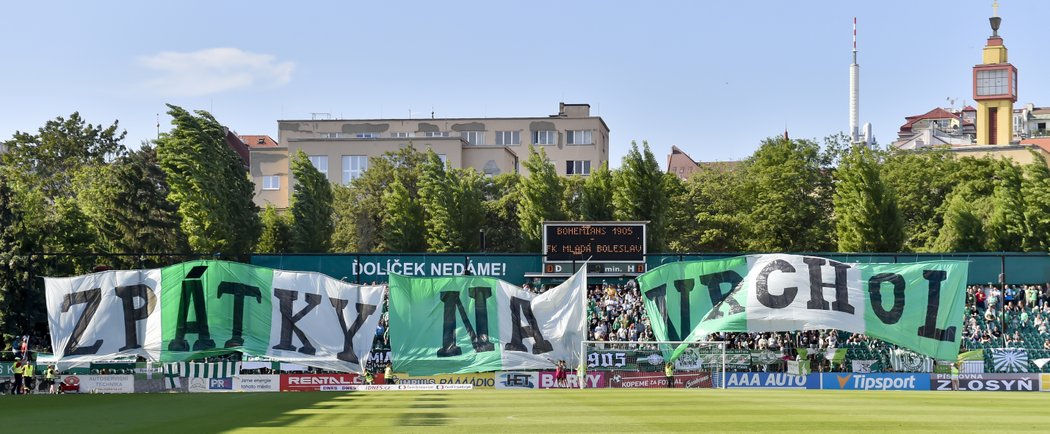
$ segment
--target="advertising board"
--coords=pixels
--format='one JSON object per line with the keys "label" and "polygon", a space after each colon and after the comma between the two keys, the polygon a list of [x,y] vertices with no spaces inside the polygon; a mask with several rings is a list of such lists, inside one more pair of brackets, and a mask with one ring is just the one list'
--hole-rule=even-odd
{"label": "advertising board", "polygon": [[[556,388],[579,388],[580,384],[577,375],[573,373],[567,374],[566,385],[558,385],[554,371],[543,371],[538,373],[539,388],[543,389]],[[584,388],[603,388],[607,387],[607,372],[598,371],[600,372],[586,372]]]}
{"label": "advertising board", "polygon": [[[667,378],[657,373],[631,372],[612,373],[609,382],[609,387],[614,388],[667,388]],[[706,372],[700,373],[676,374],[673,378],[673,388],[712,388],[711,374]]]}
{"label": "advertising board", "polygon": [[534,372],[514,371],[504,371],[496,373],[495,380],[495,387],[498,389],[534,389],[538,387],[538,373]]}
{"label": "advertising board", "polygon": [[404,374],[394,374],[396,384],[469,384],[476,388],[495,388],[495,373],[491,372],[485,372],[483,373],[461,374],[451,374],[427,376],[408,376]]}
{"label": "advertising board", "polygon": [[93,393],[107,394],[116,393],[134,393],[134,375],[66,375],[59,377],[59,381],[62,386],[62,390],[66,392]]}
{"label": "advertising board", "polygon": [[284,374],[280,375],[280,391],[346,391],[351,390],[350,386],[362,384],[363,380],[357,374],[349,373],[340,373],[338,374]]}
{"label": "advertising board", "polygon": [[726,375],[726,387],[739,388],[794,388],[798,389],[809,388],[816,388],[811,386],[814,382],[810,381],[814,374],[808,376],[792,375],[784,373],[746,372],[728,372]]}
{"label": "advertising board", "polygon": [[825,373],[820,375],[820,388],[834,390],[929,390],[930,374],[926,373],[870,373],[866,374],[854,373]]}
{"label": "advertising board", "polygon": [[192,393],[230,392],[234,391],[233,385],[234,381],[233,378],[188,378],[188,391]]}
{"label": "advertising board", "polygon": [[233,390],[240,392],[279,392],[281,381],[279,375],[242,375],[233,377]]}
{"label": "advertising board", "polygon": [[[968,391],[1001,391],[1024,392],[1034,392],[1040,390],[1040,374],[1011,374],[982,373],[978,374],[959,374],[959,390]],[[950,375],[944,374],[932,374],[930,388],[937,391],[952,391]]]}

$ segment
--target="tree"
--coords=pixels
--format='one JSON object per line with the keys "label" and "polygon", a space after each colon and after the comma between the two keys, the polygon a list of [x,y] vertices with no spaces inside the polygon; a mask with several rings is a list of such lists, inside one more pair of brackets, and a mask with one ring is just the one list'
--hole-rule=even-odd
{"label": "tree", "polygon": [[383,195],[384,213],[382,217],[381,240],[380,250],[396,252],[413,252],[425,250],[426,242],[425,236],[423,207],[418,197],[414,197],[405,185],[405,175],[398,173]]}
{"label": "tree", "polygon": [[481,236],[485,239],[481,251],[506,252],[523,252],[522,243],[522,238],[518,221],[518,209],[520,194],[518,187],[521,176],[516,173],[504,173],[492,177],[484,178],[482,188],[484,213],[484,222]]}
{"label": "tree", "polygon": [[986,248],[990,251],[1021,251],[1029,234],[1024,215],[1025,207],[1024,199],[1022,195],[1022,170],[1008,161],[1003,161],[998,170],[991,199],[991,211],[986,223]]}
{"label": "tree", "polygon": [[268,204],[263,211],[261,218],[262,230],[259,241],[256,246],[255,251],[261,253],[283,253],[291,250],[292,246],[292,224],[288,216],[280,213],[277,210],[272,204]]}
{"label": "tree", "polygon": [[457,186],[451,184],[449,175],[445,169],[445,165],[431,149],[426,152],[426,159],[422,167],[419,183],[420,187],[419,194],[424,210],[425,239],[429,251],[436,252],[449,252],[456,251],[458,247],[457,242],[461,237],[458,226],[455,221],[454,214],[457,210],[454,197]]}
{"label": "tree", "polygon": [[444,164],[432,150],[428,150],[426,155],[427,161],[423,164],[420,179],[420,199],[424,207],[424,220],[428,250],[434,252],[451,252],[476,250],[479,245],[480,232],[484,216],[481,175],[473,169],[462,169],[446,170]]}
{"label": "tree", "polygon": [[383,195],[398,173],[403,176],[402,181],[413,200],[418,200],[420,171],[426,155],[416,150],[411,143],[395,152],[387,152],[381,158],[370,158],[368,169],[359,177],[346,186],[336,186],[334,190],[334,214],[335,228],[332,238],[332,246],[335,251],[371,252],[383,246],[382,233],[384,210]]}
{"label": "tree", "polygon": [[327,252],[334,228],[332,217],[333,211],[333,196],[331,185],[326,176],[314,167],[307,156],[300,148],[291,160],[291,171],[296,180],[292,198],[291,211],[292,216],[291,227],[292,242],[294,251],[303,253],[312,252]]}
{"label": "tree", "polygon": [[542,147],[538,151],[530,144],[528,148],[529,155],[523,164],[530,175],[521,178],[517,188],[519,193],[518,216],[518,224],[522,236],[523,246],[526,251],[540,251],[542,239],[542,222],[547,221],[557,221],[564,220],[564,215],[561,204],[564,188],[554,166],[550,161]]}
{"label": "tree", "polygon": [[832,211],[831,169],[825,166],[817,144],[810,140],[766,139],[761,146],[746,162],[747,172],[744,179],[742,196],[746,202],[743,218],[748,240],[747,250],[766,252],[809,252],[830,250],[834,244],[830,215]]}
{"label": "tree", "polygon": [[1031,251],[1046,252],[1050,251],[1050,170],[1045,159],[1038,153],[1032,151],[1033,161],[1023,167],[1023,177],[1021,181],[1021,194],[1025,201],[1023,212],[1027,233],[1024,242],[1024,250]]}
{"label": "tree", "polygon": [[879,165],[879,155],[863,144],[852,148],[843,156],[836,174],[837,181],[834,197],[834,211],[839,252],[896,252],[901,249],[903,242],[903,224],[894,191],[886,186],[880,178]]}
{"label": "tree", "polygon": [[14,169],[11,173],[17,176],[32,178],[36,188],[42,190],[45,197],[51,198],[70,195],[69,190],[75,175],[84,166],[104,164],[109,159],[121,157],[126,151],[122,143],[127,133],[119,130],[117,120],[107,127],[87,124],[76,111],[67,119],[61,116],[49,121],[34,134],[16,132],[12,139],[2,143],[7,150],[3,155],[4,164]]}
{"label": "tree", "polygon": [[682,191],[671,198],[672,203],[668,226],[669,247],[672,252],[738,252],[746,249],[746,245],[742,215],[747,206],[742,195],[742,187],[746,171],[745,163],[701,167],[688,178],[682,186]]}
{"label": "tree", "polygon": [[609,163],[605,162],[584,181],[581,205],[581,218],[585,221],[613,221],[615,209],[613,201],[613,191],[614,187],[613,174],[608,168]]}
{"label": "tree", "polygon": [[[101,251],[153,253],[176,253],[189,251],[188,241],[180,226],[181,220],[177,205],[167,199],[170,192],[165,172],[160,168],[155,147],[145,142],[141,148],[115,160],[112,164],[81,171],[74,181],[78,204],[88,218],[97,238],[96,249]],[[117,262],[109,265],[131,267],[147,266],[146,262],[161,265],[159,261],[141,261],[136,258],[115,258]]]}
{"label": "tree", "polygon": [[959,164],[953,156],[941,150],[919,152],[905,151],[893,151],[886,157],[881,166],[880,175],[883,182],[897,194],[898,206],[904,225],[904,241],[902,251],[925,251],[933,245],[943,224],[943,207],[945,200],[953,190],[958,182],[955,174],[959,169]]}
{"label": "tree", "polygon": [[985,234],[982,222],[977,209],[971,202],[966,193],[958,192],[948,200],[944,215],[944,226],[939,233],[933,247],[936,251],[945,252],[975,252],[984,250]]}
{"label": "tree", "polygon": [[457,242],[459,251],[471,252],[480,250],[480,229],[484,224],[485,212],[483,190],[483,176],[473,168],[451,170],[450,183],[454,186],[455,220],[460,238]]}
{"label": "tree", "polygon": [[[43,294],[33,293],[33,287],[30,283],[30,258],[28,254],[33,251],[32,238],[27,236],[24,216],[16,200],[15,194],[6,175],[0,173],[0,336],[4,341],[11,342],[11,336],[24,334],[30,327],[29,318],[32,311],[43,308]],[[36,308],[26,308],[34,298]]]}
{"label": "tree", "polygon": [[659,252],[664,250],[667,210],[668,206],[667,181],[664,176],[670,176],[661,170],[647,143],[643,141],[643,148],[640,152],[637,143],[632,142],[630,151],[624,157],[620,168],[616,173],[614,179],[613,201],[615,209],[614,217],[618,220],[641,221],[649,221],[647,228],[649,239],[649,251]]}
{"label": "tree", "polygon": [[564,188],[563,194],[562,205],[563,210],[566,220],[575,221],[587,220],[583,216],[585,180],[578,174],[562,179]]}
{"label": "tree", "polygon": [[169,199],[178,205],[182,228],[192,249],[199,252],[216,252],[240,254],[250,251],[254,246],[261,231],[261,225],[258,208],[253,202],[254,187],[245,172],[242,161],[225,143],[226,130],[207,111],[196,111],[194,115],[179,107],[168,104],[174,128],[157,140],[157,153],[161,167],[166,174],[170,188]]}

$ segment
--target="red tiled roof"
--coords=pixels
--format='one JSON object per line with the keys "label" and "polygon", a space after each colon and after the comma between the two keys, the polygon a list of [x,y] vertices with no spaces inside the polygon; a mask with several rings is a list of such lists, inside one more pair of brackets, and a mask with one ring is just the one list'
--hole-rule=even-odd
{"label": "red tiled roof", "polygon": [[900,131],[911,131],[913,125],[920,120],[943,119],[958,119],[957,115],[947,111],[942,108],[938,107],[924,114],[920,115],[907,116],[905,124],[901,126]]}
{"label": "red tiled roof", "polygon": [[1050,138],[1029,138],[1021,140],[1020,144],[1031,144],[1037,146],[1046,152],[1050,153]]}
{"label": "red tiled roof", "polygon": [[266,135],[239,135],[240,139],[250,148],[268,147],[276,147],[278,146],[277,142],[273,140],[270,136]]}
{"label": "red tiled roof", "polygon": [[976,111],[976,108],[968,105],[961,110],[961,111],[965,111],[963,112],[970,111]]}

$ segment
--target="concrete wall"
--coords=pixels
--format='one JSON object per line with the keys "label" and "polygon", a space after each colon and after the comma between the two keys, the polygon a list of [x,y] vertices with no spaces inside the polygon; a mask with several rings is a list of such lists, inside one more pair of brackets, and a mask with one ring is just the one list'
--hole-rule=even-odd
{"label": "concrete wall", "polygon": [[[289,159],[288,149],[283,147],[275,148],[252,149],[250,155],[250,174],[255,187],[254,202],[261,207],[271,204],[277,208],[282,209],[287,208],[289,204],[291,185],[290,180]],[[280,188],[276,190],[263,190],[263,178],[268,175],[273,176],[280,176]]]}

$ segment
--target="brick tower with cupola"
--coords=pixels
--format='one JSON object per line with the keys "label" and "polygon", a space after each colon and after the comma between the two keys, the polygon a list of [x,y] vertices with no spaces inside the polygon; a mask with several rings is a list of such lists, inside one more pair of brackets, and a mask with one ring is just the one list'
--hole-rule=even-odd
{"label": "brick tower with cupola", "polygon": [[1008,144],[1012,142],[1013,126],[1013,103],[1017,101],[1017,68],[1008,62],[1007,49],[1004,45],[1002,37],[997,34],[1002,20],[995,11],[989,20],[993,32],[983,49],[983,63],[973,67],[973,98],[977,102],[976,133],[976,144],[981,145]]}

